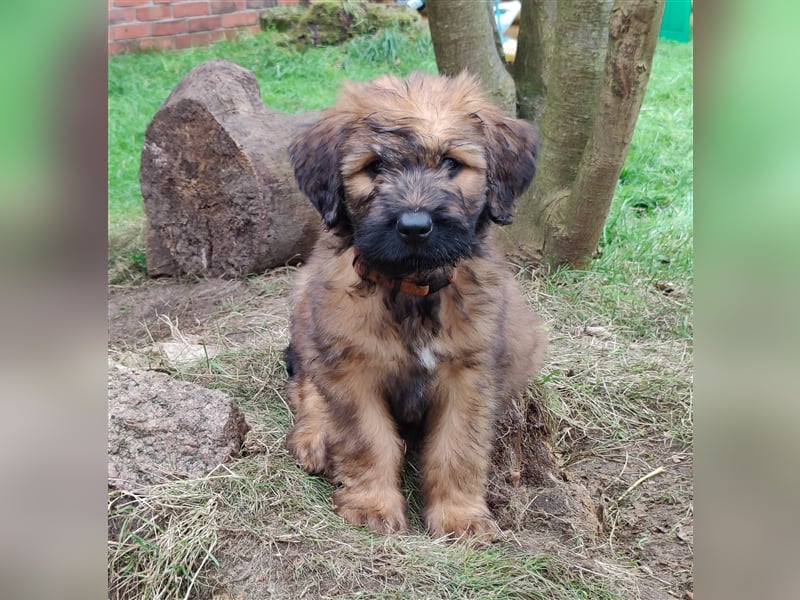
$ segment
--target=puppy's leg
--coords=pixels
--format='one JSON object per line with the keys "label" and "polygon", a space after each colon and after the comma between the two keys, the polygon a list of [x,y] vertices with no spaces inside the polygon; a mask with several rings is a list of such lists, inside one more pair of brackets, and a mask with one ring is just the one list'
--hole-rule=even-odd
{"label": "puppy's leg", "polygon": [[326,403],[314,384],[304,377],[297,377],[290,380],[288,392],[290,401],[295,418],[295,424],[287,437],[287,447],[300,465],[310,474],[321,474],[327,471],[328,465],[326,431],[328,427],[328,419]]}
{"label": "puppy's leg", "polygon": [[350,379],[349,388],[353,394],[344,401],[340,396],[330,405],[331,425],[330,447],[334,482],[341,484],[341,488],[335,493],[333,499],[336,512],[344,519],[356,525],[365,525],[378,532],[387,533],[407,529],[406,512],[406,502],[400,491],[400,474],[403,462],[403,445],[385,403],[379,398],[364,392],[368,388],[367,381],[359,382],[359,376]]}
{"label": "puppy's leg", "polygon": [[440,369],[434,391],[433,403],[427,421],[428,437],[422,451],[423,491],[426,505],[425,517],[428,528],[434,536],[472,534],[482,537],[490,537],[498,531],[485,501],[485,487],[493,430],[494,408],[491,400],[496,394],[491,377],[480,368],[469,368],[444,364]]}

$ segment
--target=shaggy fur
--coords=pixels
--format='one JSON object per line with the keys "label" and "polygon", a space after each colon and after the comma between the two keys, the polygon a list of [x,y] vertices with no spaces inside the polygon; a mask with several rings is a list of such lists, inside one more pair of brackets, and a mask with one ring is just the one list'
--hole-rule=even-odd
{"label": "shaggy fur", "polygon": [[333,497],[336,512],[348,521],[385,533],[407,528],[405,500],[399,487],[407,443],[419,449],[426,524],[433,535],[490,534],[496,529],[484,497],[495,419],[507,399],[524,391],[530,374],[540,365],[546,344],[539,320],[528,310],[496,242],[492,223],[509,223],[514,198],[524,190],[534,175],[536,138],[530,123],[510,118],[483,99],[474,80],[467,75],[450,78],[415,73],[405,80],[387,76],[366,84],[348,84],[338,102],[292,144],[290,152],[297,183],[321,214],[327,227],[297,279],[287,361],[290,373],[289,398],[296,422],[287,439],[289,450],[309,473],[325,473],[339,486]]}

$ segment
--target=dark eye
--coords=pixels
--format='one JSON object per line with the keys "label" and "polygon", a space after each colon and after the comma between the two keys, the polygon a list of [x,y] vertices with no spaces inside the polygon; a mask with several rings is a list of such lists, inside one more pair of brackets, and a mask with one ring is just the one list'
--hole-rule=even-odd
{"label": "dark eye", "polygon": [[384,170],[384,162],[380,159],[376,159],[369,163],[364,169],[368,176],[373,179],[378,175]]}
{"label": "dark eye", "polygon": [[443,158],[441,164],[448,172],[451,178],[459,173],[463,167],[463,164],[457,160],[448,156]]}

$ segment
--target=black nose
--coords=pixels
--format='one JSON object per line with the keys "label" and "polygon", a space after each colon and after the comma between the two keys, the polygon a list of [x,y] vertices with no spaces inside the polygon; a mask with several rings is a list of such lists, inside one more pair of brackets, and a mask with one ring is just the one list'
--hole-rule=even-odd
{"label": "black nose", "polygon": [[414,242],[421,241],[431,233],[433,225],[430,215],[426,212],[408,212],[401,214],[397,222],[397,231],[405,240]]}

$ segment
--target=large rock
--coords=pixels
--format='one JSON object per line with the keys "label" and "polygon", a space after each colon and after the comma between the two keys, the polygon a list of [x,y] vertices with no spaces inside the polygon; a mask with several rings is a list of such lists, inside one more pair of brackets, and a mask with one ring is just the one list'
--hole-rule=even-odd
{"label": "large rock", "polygon": [[172,479],[202,477],[219,465],[238,455],[249,427],[242,414],[229,395],[186,382],[176,381],[164,373],[132,369],[116,366],[108,370],[108,484],[118,489],[131,490]]}

